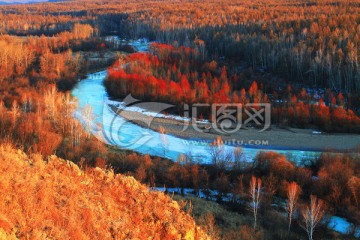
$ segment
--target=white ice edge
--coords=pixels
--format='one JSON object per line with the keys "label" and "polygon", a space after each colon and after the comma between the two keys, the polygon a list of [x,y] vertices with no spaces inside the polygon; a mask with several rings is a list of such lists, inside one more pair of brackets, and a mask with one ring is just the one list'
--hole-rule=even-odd
{"label": "white ice edge", "polygon": [[[93,112],[96,117],[95,121],[91,125],[91,132],[108,144],[114,145],[126,149],[133,150],[139,153],[168,158],[176,161],[181,154],[191,152],[192,156],[199,159],[200,163],[210,163],[211,161],[207,146],[195,144],[193,140],[186,140],[165,134],[167,143],[164,147],[164,136],[152,130],[143,128],[127,121],[120,117],[109,108],[109,104],[118,104],[119,107],[123,103],[110,100],[103,85],[103,81],[107,75],[107,71],[102,71],[91,74],[89,74],[86,79],[79,82],[72,91],[72,95],[78,99],[79,107],[74,114],[83,124],[86,121],[81,114],[81,109],[86,105],[92,106]],[[310,151],[292,150],[260,149],[243,147],[243,151],[246,161],[253,161],[256,154],[260,151],[274,151],[284,154],[290,154],[293,161],[299,161],[305,158],[315,158],[320,154]],[[351,224],[344,219],[335,216],[330,218],[330,224],[332,224],[334,230],[345,234]],[[134,41],[133,46],[142,45],[139,51],[147,51],[147,45],[143,46],[145,41]],[[141,109],[134,108],[133,111],[138,111],[149,116],[154,116],[154,113]],[[179,116],[165,115],[163,117],[172,117],[179,120],[190,120]],[[234,146],[225,146],[225,151],[234,151]],[[360,237],[360,228],[357,232],[358,237]],[[223,200],[231,199],[228,195]],[[205,197],[204,193],[199,196]],[[134,139],[139,141],[134,142]]]}
{"label": "white ice edge", "polygon": [[[114,104],[121,105],[121,103],[110,100],[103,85],[103,81],[106,77],[107,71],[102,71],[93,74],[89,74],[87,78],[79,82],[72,91],[72,95],[78,99],[79,108],[76,114],[77,118],[81,119],[81,109],[86,105],[92,106],[93,112],[96,117],[92,127],[94,135],[101,137],[106,143],[136,151],[143,154],[149,154],[155,156],[165,157],[170,159],[175,160],[183,153],[191,153],[192,157],[198,160],[202,163],[207,163],[211,162],[211,158],[209,154],[209,147],[204,144],[205,141],[198,141],[194,139],[184,139],[165,134],[166,142],[164,146],[164,135],[149,129],[146,129],[126,121],[110,109],[109,104]],[[320,154],[308,151],[292,150],[263,149],[243,147],[243,151],[246,161],[252,161],[256,154],[260,151],[275,151],[285,154],[289,153],[294,161],[298,161],[304,158],[312,158],[316,157]],[[154,113],[136,108],[130,108],[130,110],[144,112],[149,116],[154,116]],[[234,151],[235,146],[228,145],[224,146],[224,151]],[[176,116],[163,116],[183,120],[187,119]]]}
{"label": "white ice edge", "polygon": [[[119,110],[124,110],[130,112],[135,112],[140,113],[146,116],[149,116],[159,118],[168,119],[185,122],[191,122],[192,120],[191,118],[187,117],[183,117],[178,115],[168,114],[158,113],[139,107],[131,106],[127,106],[125,102],[114,101],[112,100],[108,100],[107,103],[115,107]],[[201,123],[206,124],[211,123],[207,120],[198,120],[194,121],[197,123]]]}

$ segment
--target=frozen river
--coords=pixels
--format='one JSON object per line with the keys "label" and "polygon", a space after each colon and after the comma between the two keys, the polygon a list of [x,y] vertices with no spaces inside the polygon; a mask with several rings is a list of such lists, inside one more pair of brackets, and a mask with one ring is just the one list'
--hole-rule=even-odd
{"label": "frozen river", "polygon": [[[190,141],[169,135],[161,134],[150,129],[144,128],[127,121],[115,113],[108,105],[115,103],[110,100],[102,81],[106,78],[107,72],[102,70],[101,72],[90,74],[83,80],[78,83],[72,91],[72,95],[78,99],[78,110],[75,115],[82,121],[81,110],[87,105],[92,107],[95,118],[91,119],[92,125],[92,132],[100,139],[111,145],[117,146],[120,148],[131,150],[144,154],[168,158],[176,161],[181,154],[186,154],[199,163],[208,163],[212,160],[209,151],[209,146],[203,141]],[[252,161],[259,151],[274,151],[285,154],[293,160],[298,162],[302,159],[313,158],[320,154],[316,152],[296,150],[280,150],[267,145],[267,150],[259,148],[242,147],[243,157],[248,161]],[[146,39],[128,42],[127,43],[135,47],[141,52],[147,52],[149,43]],[[234,152],[235,146],[224,145],[224,152]],[[114,36],[111,41],[121,42],[122,41]]]}
{"label": "frozen river", "polygon": [[[144,128],[127,121],[112,110],[109,105],[114,105],[114,101],[110,100],[103,84],[107,74],[106,70],[96,73],[90,74],[83,80],[78,83],[72,91],[72,95],[78,99],[78,108],[75,114],[81,121],[85,121],[81,113],[85,106],[87,105],[92,107],[94,118],[91,118],[92,133],[100,139],[108,144],[124,149],[132,150],[142,154],[149,154],[153,156],[165,157],[170,159],[176,161],[181,154],[188,154],[200,163],[207,163],[211,162],[211,156],[209,152],[209,147],[205,144],[196,144],[196,141],[187,141],[183,139],[169,135],[163,135],[150,129]],[[244,158],[248,161],[252,161],[259,151],[273,151],[287,155],[294,161],[299,162],[304,159],[315,158],[320,154],[318,152],[295,150],[281,150],[267,145],[267,149],[246,147],[242,147]],[[338,232],[346,233],[352,225],[344,219],[337,217],[331,217],[329,222],[329,227]],[[147,46],[139,42],[134,42],[134,46],[143,51],[147,51]],[[234,151],[236,147],[232,146],[224,145],[224,151]],[[360,236],[358,232],[355,235]]]}
{"label": "frozen river", "polygon": [[[95,117],[92,121],[92,132],[102,140],[109,144],[125,149],[132,150],[144,154],[149,154],[155,156],[165,157],[173,160],[177,160],[181,153],[191,155],[193,159],[200,163],[208,163],[211,158],[209,151],[209,147],[205,144],[199,144],[195,141],[189,141],[170,135],[164,135],[149,129],[141,127],[126,120],[112,111],[108,104],[115,103],[110,100],[103,84],[103,81],[107,73],[106,71],[89,74],[87,78],[79,82],[73,90],[72,95],[78,99],[78,110],[75,115],[82,120],[81,111],[86,105],[91,106]],[[272,147],[271,151],[275,151],[280,153],[287,154],[293,161],[299,161],[305,158],[315,158],[319,153],[309,151],[293,150],[278,150]],[[247,161],[251,161],[259,151],[269,151],[269,149],[265,149],[246,147],[242,147],[243,153]],[[224,145],[224,151],[234,151],[235,146]]]}

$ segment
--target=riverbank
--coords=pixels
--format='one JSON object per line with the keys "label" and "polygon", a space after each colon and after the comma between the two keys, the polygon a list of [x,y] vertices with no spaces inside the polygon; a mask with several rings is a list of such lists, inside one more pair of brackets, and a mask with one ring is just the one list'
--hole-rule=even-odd
{"label": "riverbank", "polygon": [[[198,131],[186,121],[182,121],[174,118],[156,117],[153,118],[147,114],[136,111],[128,111],[123,109],[119,111],[117,105],[110,105],[111,110],[117,113],[122,117],[142,127],[151,129],[155,131],[164,133],[191,141],[191,144],[202,144],[213,141],[217,136],[221,136],[225,144],[235,146],[240,146],[253,148],[270,149],[295,150],[312,151],[333,151],[337,152],[352,151],[359,147],[360,141],[360,135],[352,134],[333,134],[318,132],[317,130],[309,129],[287,128],[281,128],[273,125],[269,130],[262,132],[254,128],[242,128],[237,132],[230,134],[221,134],[213,129]],[[198,123],[198,128],[204,128],[205,124]],[[146,123],[151,120],[150,126]]]}

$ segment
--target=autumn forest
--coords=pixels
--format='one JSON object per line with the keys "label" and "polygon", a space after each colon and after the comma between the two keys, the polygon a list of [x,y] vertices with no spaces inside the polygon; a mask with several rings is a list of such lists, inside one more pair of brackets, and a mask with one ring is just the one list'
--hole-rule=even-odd
{"label": "autumn forest", "polygon": [[[358,239],[360,235],[360,1],[338,0],[246,0],[194,1],[162,0],[156,1],[124,0],[104,1],[80,0],[0,5],[0,239],[252,239]],[[262,131],[265,125],[256,121],[242,126],[234,133],[216,131],[218,115],[207,108],[200,108],[196,116],[185,116],[186,108],[197,104],[242,106],[246,110],[259,110],[261,104],[268,104],[271,125]],[[171,104],[172,108],[153,113],[151,109],[120,108],[128,96],[143,103]],[[231,145],[228,140],[245,141],[245,144]],[[118,124],[119,119],[126,121],[124,127]],[[196,129],[187,129],[192,124],[196,124]],[[254,146],[251,141],[263,143]],[[150,140],[141,140],[150,135]]]}

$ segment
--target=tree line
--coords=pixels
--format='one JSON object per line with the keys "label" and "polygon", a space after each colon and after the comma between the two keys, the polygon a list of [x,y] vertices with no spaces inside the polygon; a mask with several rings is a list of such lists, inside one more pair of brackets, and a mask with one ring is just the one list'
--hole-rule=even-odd
{"label": "tree line", "polygon": [[[215,1],[186,1],[181,4],[171,1],[167,3],[134,1],[125,3],[121,1],[103,2],[99,4],[92,1],[87,1],[83,3],[73,3],[71,12],[66,4],[51,3],[24,7],[20,6],[4,6],[0,8],[2,22],[0,29],[3,33],[23,35],[32,34],[52,36],[73,29],[75,23],[90,24],[98,35],[116,34],[126,38],[134,38],[145,37],[164,43],[176,43],[189,47],[199,48],[203,53],[203,57],[208,56],[213,59],[225,58],[227,62],[235,69],[239,66],[239,62],[245,61],[254,69],[259,68],[264,69],[281,78],[286,82],[292,82],[313,87],[325,87],[337,92],[342,92],[351,99],[357,98],[360,90],[358,49],[359,43],[359,2],[342,0],[335,2],[331,0],[310,2],[306,1],[260,1],[256,3],[249,1],[235,2],[231,0],[222,0],[221,2]],[[276,78],[270,79],[275,83],[280,80]]]}
{"label": "tree line", "polygon": [[[249,233],[255,240],[258,235],[266,234],[267,239],[295,239],[308,234],[308,239],[319,238],[331,238],[335,236],[327,230],[327,216],[335,215],[346,218],[355,225],[359,224],[360,165],[359,159],[356,154],[346,154],[324,153],[317,159],[306,159],[300,163],[293,162],[291,156],[287,156],[273,152],[260,152],[255,158],[253,163],[246,162],[241,148],[237,148],[232,152],[225,152],[221,139],[217,139],[217,144],[209,145],[209,154],[213,157],[210,165],[199,164],[186,154],[180,156],[176,162],[134,153],[121,157],[120,162],[115,153],[109,157],[108,163],[117,172],[128,174],[152,187],[178,188],[178,194],[185,194],[185,189],[192,189],[194,195],[203,197],[208,200],[213,199],[230,209],[241,214],[252,216],[252,221],[246,223],[253,229]],[[215,237],[221,237],[227,234],[219,232]],[[354,232],[350,232],[347,236],[351,239]],[[229,161],[229,154],[236,161]],[[277,229],[276,233],[272,229]]]}
{"label": "tree line", "polygon": [[[115,63],[109,70],[105,85],[110,96],[114,98],[122,98],[130,93],[135,97],[141,100],[170,102],[177,105],[178,113],[183,109],[183,104],[204,103],[225,103],[240,104],[244,106],[248,103],[272,103],[272,119],[274,123],[300,127],[307,127],[312,124],[325,131],[348,132],[359,132],[360,119],[351,109],[347,109],[347,103],[341,93],[337,94],[328,90],[320,95],[316,92],[311,94],[307,92],[305,88],[299,89],[294,88],[290,85],[282,91],[275,90],[271,93],[266,88],[267,82],[252,81],[250,87],[241,75],[228,73],[226,66],[221,67],[214,61],[203,61],[202,52],[192,48],[176,47],[170,45],[154,43],[150,47],[149,53],[134,53]],[[207,109],[203,109],[198,117],[212,119],[211,112]]]}

